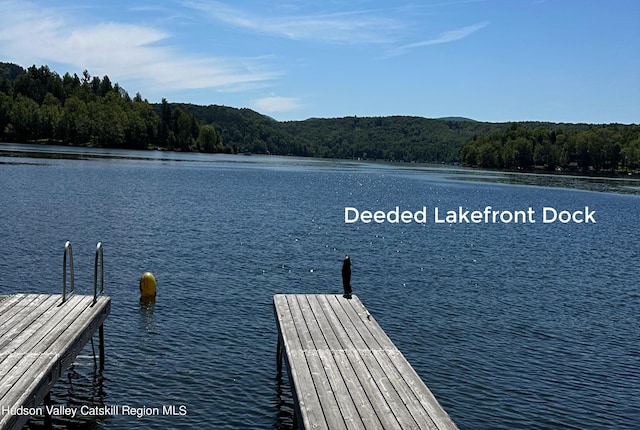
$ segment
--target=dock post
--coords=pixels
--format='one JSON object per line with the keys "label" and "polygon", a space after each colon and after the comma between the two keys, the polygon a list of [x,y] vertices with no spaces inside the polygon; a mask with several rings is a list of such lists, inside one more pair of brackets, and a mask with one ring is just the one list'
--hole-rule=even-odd
{"label": "dock post", "polygon": [[343,260],[342,275],[344,293],[343,297],[350,299],[352,298],[351,277],[351,262],[350,258],[347,254]]}
{"label": "dock post", "polygon": [[278,335],[277,347],[276,356],[277,374],[278,378],[281,378],[282,374],[282,339],[280,335]]}
{"label": "dock post", "polygon": [[100,370],[104,370],[105,355],[104,348],[104,326],[102,323],[99,328],[99,352]]}

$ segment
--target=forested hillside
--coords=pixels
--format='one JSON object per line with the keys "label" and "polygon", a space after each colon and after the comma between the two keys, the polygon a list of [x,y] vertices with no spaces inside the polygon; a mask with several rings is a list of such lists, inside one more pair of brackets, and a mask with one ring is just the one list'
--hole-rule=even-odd
{"label": "forested hillside", "polygon": [[174,150],[215,152],[232,150],[224,146],[214,127],[203,122],[193,115],[178,108],[173,108],[164,100],[158,115],[149,103],[138,93],[132,98],[117,83],[113,84],[108,76],[92,77],[86,69],[81,77],[67,73],[61,77],[46,66],[33,66],[25,70],[13,64],[0,63],[0,140],[15,142],[43,142],[102,147],[141,149],[156,147]]}
{"label": "forested hillside", "polygon": [[292,134],[300,137],[312,147],[316,148],[316,153],[323,157],[355,158],[425,162],[459,162],[459,153],[461,145],[475,135],[503,129],[505,125],[468,121],[429,119],[421,117],[392,116],[390,117],[351,117],[332,119],[312,119],[301,121],[282,123],[283,128]]}
{"label": "forested hillside", "polygon": [[464,165],[503,169],[541,169],[549,171],[563,170],[583,172],[625,172],[638,169],[640,165],[640,125],[609,124],[605,125],[529,122],[507,123],[490,123],[473,121],[461,118],[435,119],[404,116],[380,117],[352,117],[279,122],[250,110],[218,106],[202,106],[178,104],[173,106],[193,114],[208,123],[215,123],[224,142],[230,142],[235,150],[288,155],[298,155],[324,157],[375,159],[379,160],[438,163],[460,162]]}
{"label": "forested hillside", "polygon": [[461,159],[465,164],[488,168],[513,169],[528,169],[534,167],[550,171],[559,170],[579,171],[583,173],[616,172],[626,172],[637,171],[640,166],[640,126],[612,124],[608,125],[590,125],[586,127],[569,126],[525,128],[521,123],[512,123],[507,130],[476,137],[461,147]]}
{"label": "forested hillside", "polygon": [[251,110],[215,105],[205,106],[171,103],[164,99],[161,104],[151,104],[138,93],[133,98],[121,87],[106,77],[91,76],[87,70],[80,77],[66,73],[61,77],[46,66],[23,68],[14,64],[0,62],[0,140],[15,142],[40,142],[103,147],[237,153],[245,152],[284,155],[388,160],[392,161],[446,163],[456,162],[485,168],[566,170],[586,172],[619,172],[636,171],[640,165],[640,125],[559,124],[538,122],[496,123],[479,122],[463,118],[432,119],[403,116],[377,117],[352,117],[280,122]]}

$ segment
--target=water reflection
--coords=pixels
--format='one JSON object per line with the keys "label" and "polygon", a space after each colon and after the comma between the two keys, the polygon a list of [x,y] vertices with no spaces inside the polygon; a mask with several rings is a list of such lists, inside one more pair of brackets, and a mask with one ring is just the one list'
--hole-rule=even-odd
{"label": "water reflection", "polygon": [[154,295],[153,297],[146,297],[140,299],[140,310],[141,324],[143,329],[148,332],[153,330],[154,326],[154,318],[153,318],[155,306],[156,299]]}
{"label": "water reflection", "polygon": [[279,372],[274,379],[275,385],[275,397],[273,401],[276,409],[276,420],[273,424],[273,428],[279,430],[289,430],[298,428],[294,410],[294,402],[292,394],[292,388],[289,382],[289,376],[285,366],[283,366],[282,372]]}

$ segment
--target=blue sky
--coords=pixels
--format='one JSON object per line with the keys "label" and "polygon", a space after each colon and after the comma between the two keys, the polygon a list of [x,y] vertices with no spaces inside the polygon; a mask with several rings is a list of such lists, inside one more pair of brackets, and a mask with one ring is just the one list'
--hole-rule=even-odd
{"label": "blue sky", "polygon": [[248,107],[283,121],[316,117],[411,115],[429,117],[461,116],[492,122],[535,120],[557,122],[640,123],[640,2],[633,0],[443,0],[399,1],[381,0],[271,1],[145,0],[94,2],[71,0],[30,1],[0,0],[0,59],[25,66],[46,64],[60,74],[89,72],[93,77],[107,75],[133,95],[138,91],[151,102],[159,102],[163,96],[172,102]]}

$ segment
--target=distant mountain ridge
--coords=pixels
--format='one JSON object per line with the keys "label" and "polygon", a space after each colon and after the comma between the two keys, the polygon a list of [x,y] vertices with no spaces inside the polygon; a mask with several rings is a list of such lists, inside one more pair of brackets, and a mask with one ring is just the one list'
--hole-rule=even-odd
{"label": "distant mountain ridge", "polygon": [[[435,119],[416,116],[313,118],[297,121],[279,121],[250,109],[215,105],[206,106],[181,103],[169,103],[172,109],[181,109],[210,124],[214,124],[224,143],[231,144],[236,152],[265,153],[322,157],[352,158],[439,163],[462,162],[460,153],[462,146],[481,136],[505,132],[515,124],[527,130],[541,129],[557,132],[578,132],[594,127],[589,124],[563,124],[544,122],[488,123],[462,117],[448,117]],[[155,111],[160,112],[161,104],[153,104]]]}

